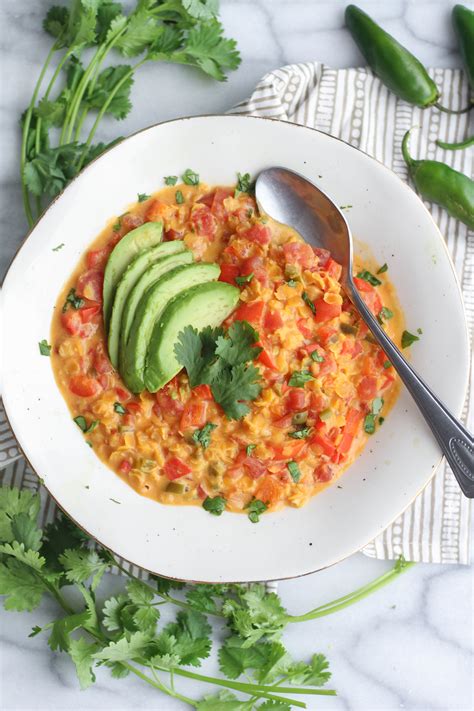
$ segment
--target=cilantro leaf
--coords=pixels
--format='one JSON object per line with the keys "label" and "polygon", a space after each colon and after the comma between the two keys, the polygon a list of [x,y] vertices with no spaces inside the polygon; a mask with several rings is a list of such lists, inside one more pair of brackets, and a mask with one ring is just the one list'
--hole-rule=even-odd
{"label": "cilantro leaf", "polygon": [[116,413],[123,415],[127,413],[127,411],[120,402],[115,402],[113,408]]}
{"label": "cilantro leaf", "polygon": [[385,263],[377,270],[377,274],[381,274],[386,272],[388,270],[388,266],[387,263]]}
{"label": "cilantro leaf", "polygon": [[178,656],[182,665],[200,666],[201,660],[209,656],[211,645],[210,635],[212,630],[206,618],[202,613],[191,610],[187,610],[177,613],[176,622],[168,624],[156,639],[157,647],[160,654],[171,654]]}
{"label": "cilantro leaf", "polygon": [[191,17],[203,20],[211,19],[217,15],[219,7],[218,0],[182,0],[182,5]]}
{"label": "cilantro leaf", "polygon": [[[109,31],[113,31],[117,24],[117,20],[120,22],[122,7],[120,3],[107,0],[99,5],[97,16],[97,39],[98,43],[103,43],[106,39]],[[112,24],[115,20],[116,22]]]}
{"label": "cilantro leaf", "polygon": [[[215,350],[215,342],[214,333],[218,334],[211,329],[205,329],[200,333],[194,327],[188,326],[178,335],[178,340],[174,347],[174,352],[179,363],[186,369],[191,387],[195,387],[203,382],[203,374],[213,359]],[[220,328],[218,335],[224,334]]]}
{"label": "cilantro leaf", "polygon": [[237,49],[235,40],[224,38],[222,25],[216,20],[211,20],[206,23],[202,22],[195,25],[189,32],[185,45],[171,57],[172,60],[184,63],[193,64],[218,81],[226,81],[224,70],[237,68],[240,63],[240,55]]}
{"label": "cilantro leaf", "polygon": [[178,204],[183,204],[185,200],[183,194],[181,190],[177,190],[175,193],[175,202]]}
{"label": "cilantro leaf", "polygon": [[242,276],[239,276],[235,277],[235,281],[239,286],[243,286],[246,284],[250,283],[254,277],[254,273],[250,273],[250,274]]}
{"label": "cilantro leaf", "polygon": [[0,562],[0,595],[5,595],[4,605],[5,609],[10,610],[22,611],[25,610],[30,611],[36,608],[39,604],[43,595],[48,589],[41,579],[37,576],[35,571],[15,558],[10,558],[4,562]]}
{"label": "cilantro leaf", "polygon": [[84,416],[80,415],[73,418],[73,420],[81,430],[83,433],[87,433],[91,432],[98,426],[99,422],[98,420],[91,421],[89,425],[88,425],[86,420]]}
{"label": "cilantro leaf", "polygon": [[192,186],[196,186],[200,183],[199,174],[188,168],[185,171],[181,177],[183,181],[186,185]]}
{"label": "cilantro leaf", "polygon": [[368,434],[373,434],[375,431],[375,416],[373,413],[369,413],[365,416],[363,425],[364,431]]}
{"label": "cilantro leaf", "polygon": [[393,318],[394,314],[390,309],[384,306],[383,306],[377,316],[378,321],[382,324],[384,321]]}
{"label": "cilantro leaf", "polygon": [[321,356],[317,349],[316,349],[311,352],[311,359],[315,362],[320,363],[325,361],[323,360],[325,360],[323,356]]}
{"label": "cilantro leaf", "polygon": [[151,196],[145,193],[138,193],[137,195],[137,199],[139,203],[141,203],[147,201]]}
{"label": "cilantro leaf", "polygon": [[228,620],[230,628],[237,634],[245,640],[243,647],[250,647],[262,637],[266,636],[269,640],[278,639],[287,621],[287,613],[281,604],[279,597],[274,593],[268,593],[262,584],[253,584],[240,593],[238,601],[226,599],[222,609],[223,613]]}
{"label": "cilantro leaf", "polygon": [[331,678],[331,674],[329,670],[329,664],[326,658],[323,654],[314,654],[309,665],[302,662],[294,663],[286,670],[290,683],[297,685],[322,686]]}
{"label": "cilantro leaf", "polygon": [[269,644],[262,644],[249,647],[245,645],[245,641],[240,637],[236,636],[232,636],[227,638],[218,653],[219,667],[222,673],[229,679],[237,679],[248,670],[262,668],[267,661],[269,656]]}
{"label": "cilantro leaf", "polygon": [[105,571],[109,567],[109,563],[104,561],[95,550],[77,549],[67,549],[58,557],[66,572],[66,576],[67,580],[73,583],[82,583],[92,577],[91,589],[95,591]]}
{"label": "cilantro leaf", "polygon": [[132,579],[127,582],[127,591],[128,597],[134,605],[132,616],[136,626],[140,630],[154,635],[157,622],[159,618],[159,612],[158,608],[153,606],[154,594],[150,587],[141,581],[136,579]]}
{"label": "cilantro leaf", "polygon": [[210,445],[212,431],[217,428],[217,425],[211,423],[207,423],[203,428],[195,430],[192,436],[193,441],[197,444],[201,445],[204,450]]}
{"label": "cilantro leaf", "polygon": [[378,286],[382,284],[382,282],[368,270],[362,270],[357,274],[357,278],[359,278],[367,282],[373,286]]}
{"label": "cilantro leaf", "polygon": [[226,501],[222,496],[211,497],[207,496],[204,500],[202,505],[205,510],[214,515],[219,516],[225,511]]}
{"label": "cilantro leaf", "polygon": [[234,194],[234,197],[238,197],[242,193],[249,193],[251,188],[251,177],[249,173],[242,174],[237,172],[237,183]]}
{"label": "cilantro leaf", "polygon": [[37,527],[35,518],[33,518],[27,513],[24,512],[13,515],[11,518],[11,527],[12,535],[16,542],[24,545],[26,550],[39,551],[42,539],[42,531]]}
{"label": "cilantro leaf", "polygon": [[401,342],[402,348],[406,348],[410,346],[415,342],[420,340],[418,336],[413,334],[406,330],[404,330],[402,334]]}
{"label": "cilantro leaf", "polygon": [[145,651],[150,642],[149,636],[139,630],[131,634],[127,637],[122,637],[116,641],[111,641],[107,646],[91,655],[93,659],[116,662],[119,661],[126,661],[142,655]]}
{"label": "cilantro leaf", "polygon": [[259,335],[251,325],[246,321],[236,321],[230,327],[226,335],[228,337],[221,336],[217,339],[216,344],[215,354],[221,358],[227,363],[232,366],[242,364],[248,361],[255,360],[262,351],[262,347],[254,346],[259,339]]}
{"label": "cilantro leaf", "polygon": [[94,642],[89,642],[82,636],[77,639],[71,639],[68,652],[75,665],[78,678],[80,683],[81,689],[85,689],[91,685],[96,679],[93,669],[95,655],[100,647]]}
{"label": "cilantro leaf", "polygon": [[186,596],[187,601],[192,604],[194,608],[199,608],[204,613],[213,613],[217,612],[218,608],[213,597],[216,586],[204,584],[195,584],[187,591]]}
{"label": "cilantro leaf", "polygon": [[90,540],[66,515],[59,513],[55,521],[45,526],[42,546],[40,550],[41,554],[46,560],[48,567],[57,570],[60,566],[59,561],[59,557],[66,549],[82,547]]}
{"label": "cilantro leaf", "polygon": [[165,185],[170,186],[175,186],[178,180],[178,176],[172,175],[168,176],[165,176],[164,179]]}
{"label": "cilantro leaf", "polygon": [[[83,105],[100,110],[113,91],[114,95],[105,112],[120,120],[125,118],[133,107],[130,98],[130,94],[133,83],[133,76],[129,76],[125,81],[125,77],[130,71],[131,67],[128,65],[115,65],[115,66],[104,69],[98,76],[92,93],[88,95]],[[114,90],[120,82],[120,86],[117,91]]]}
{"label": "cilantro leaf", "polygon": [[292,373],[288,382],[288,385],[292,387],[304,387],[304,384],[309,381],[314,380],[314,376],[307,370],[300,371],[296,371]]}
{"label": "cilantro leaf", "polygon": [[253,499],[247,506],[248,512],[248,516],[249,520],[253,523],[257,523],[260,519],[259,520],[260,515],[266,511],[268,507],[266,503],[258,499]]}
{"label": "cilantro leaf", "polygon": [[70,305],[76,310],[80,309],[84,304],[84,299],[76,295],[76,289],[72,288],[68,293],[64,304],[62,310],[64,312],[66,311],[69,305]]}
{"label": "cilantro leaf", "polygon": [[246,448],[246,455],[248,456],[252,456],[252,453],[254,449],[255,449],[257,445],[255,444],[248,444]]}
{"label": "cilantro leaf", "polygon": [[123,629],[123,623],[120,614],[128,599],[127,595],[123,594],[120,594],[115,597],[111,597],[104,602],[103,613],[103,623],[107,630],[114,632]]}
{"label": "cilantro leaf", "polygon": [[66,7],[58,6],[53,6],[49,8],[43,22],[43,30],[55,38],[59,38],[66,32],[69,22],[70,14],[69,16],[69,11]]}
{"label": "cilantro leaf", "polygon": [[51,345],[49,345],[46,339],[44,339],[38,343],[40,354],[44,356],[50,356],[51,350]]}
{"label": "cilantro leaf", "polygon": [[288,433],[289,437],[293,438],[294,439],[305,439],[309,437],[311,433],[311,428],[309,427],[306,427],[299,429],[292,432]]}
{"label": "cilantro leaf", "polygon": [[25,489],[21,490],[3,485],[0,489],[0,542],[11,542],[15,539],[15,535],[12,530],[12,522],[15,517],[20,514],[25,514],[29,517],[35,520],[39,512],[40,504],[40,499],[38,495]]}
{"label": "cilantro leaf", "polygon": [[242,702],[232,693],[227,690],[223,690],[217,694],[205,696],[203,700],[198,702],[196,707],[197,711],[250,711],[253,707],[253,701]]}
{"label": "cilantro leaf", "polygon": [[243,401],[256,399],[259,395],[261,391],[261,387],[258,382],[260,378],[260,374],[257,368],[252,365],[239,364],[230,370],[224,370],[218,379],[211,383],[211,387],[214,398],[218,404],[222,407],[228,419],[240,419],[249,413],[250,409]]}
{"label": "cilantro leaf", "polygon": [[49,647],[54,651],[59,650],[64,651],[68,651],[71,640],[70,634],[77,629],[88,626],[94,622],[93,617],[90,610],[86,610],[80,613],[72,614],[54,621],[52,628],[51,634],[48,640]]}
{"label": "cilantro leaf", "polygon": [[[160,27],[143,2],[141,2],[130,16],[124,27],[125,29],[115,42],[115,46],[124,56],[129,57],[137,56],[146,50],[160,34]],[[115,24],[121,18],[117,18],[114,21]]]}
{"label": "cilantro leaf", "polygon": [[314,315],[316,312],[316,308],[313,302],[305,290],[302,293],[302,298],[303,300],[310,309]]}
{"label": "cilantro leaf", "polygon": [[291,711],[291,706],[283,701],[275,700],[268,700],[262,704],[258,705],[258,711]]}

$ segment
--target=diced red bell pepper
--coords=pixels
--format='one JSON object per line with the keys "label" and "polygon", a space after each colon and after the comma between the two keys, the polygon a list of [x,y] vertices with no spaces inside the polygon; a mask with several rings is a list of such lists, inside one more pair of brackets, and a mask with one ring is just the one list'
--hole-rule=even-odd
{"label": "diced red bell pepper", "polygon": [[202,384],[197,386],[192,389],[192,395],[199,399],[206,400],[213,400],[213,396],[211,388],[208,384]]}
{"label": "diced red bell pepper", "polygon": [[164,473],[169,480],[174,480],[190,474],[192,470],[187,464],[177,457],[172,457],[167,459],[164,465],[163,469]]}
{"label": "diced red bell pepper", "polygon": [[180,430],[184,431],[190,427],[199,428],[203,427],[206,423],[208,402],[205,400],[200,400],[192,398],[185,406],[180,422]]}
{"label": "diced red bell pepper", "polygon": [[367,377],[362,378],[357,388],[358,395],[361,400],[366,402],[372,400],[376,397],[377,393],[377,379],[374,377]]}
{"label": "diced red bell pepper", "polygon": [[111,246],[107,246],[100,249],[95,250],[91,250],[87,253],[86,258],[86,263],[89,270],[96,269],[104,268],[109,256],[111,252]]}
{"label": "diced red bell pepper", "polygon": [[338,450],[340,454],[344,455],[348,453],[363,417],[363,413],[355,408],[350,408],[346,418],[346,423],[344,427],[342,439],[338,446]]}
{"label": "diced red bell pepper", "polygon": [[264,301],[254,301],[256,302],[245,303],[241,304],[234,315],[234,320],[248,321],[253,324],[260,324],[263,317],[265,306]]}
{"label": "diced red bell pepper", "polygon": [[81,397],[91,397],[97,395],[102,391],[102,387],[98,381],[95,378],[84,375],[76,375],[71,377],[69,384],[69,388],[72,393]]}
{"label": "diced red bell pepper", "polygon": [[264,326],[267,331],[273,332],[283,326],[283,320],[279,312],[275,310],[275,311],[268,309],[265,315],[264,322]]}
{"label": "diced red bell pepper", "polygon": [[342,309],[340,304],[327,303],[323,298],[318,298],[314,303],[315,308],[316,312],[314,316],[316,322],[319,323],[326,322],[340,316]]}
{"label": "diced red bell pepper", "polygon": [[252,479],[256,479],[263,475],[267,470],[267,465],[263,462],[255,457],[250,456],[246,456],[242,463],[246,470],[248,474]]}
{"label": "diced red bell pepper", "polygon": [[340,280],[342,272],[342,267],[340,264],[330,257],[325,266],[324,269],[332,278],[338,281]]}
{"label": "diced red bell pepper", "polygon": [[286,408],[288,412],[292,412],[299,411],[304,409],[306,405],[306,391],[302,388],[296,388],[294,387],[289,390],[286,401]]}
{"label": "diced red bell pepper", "polygon": [[310,441],[311,445],[317,445],[322,448],[324,454],[330,457],[336,452],[336,448],[333,442],[321,431],[317,431],[312,437]]}
{"label": "diced red bell pepper", "polygon": [[233,264],[223,263],[221,265],[221,269],[219,279],[219,281],[228,283],[235,286],[235,278],[239,275],[240,271],[238,266]]}

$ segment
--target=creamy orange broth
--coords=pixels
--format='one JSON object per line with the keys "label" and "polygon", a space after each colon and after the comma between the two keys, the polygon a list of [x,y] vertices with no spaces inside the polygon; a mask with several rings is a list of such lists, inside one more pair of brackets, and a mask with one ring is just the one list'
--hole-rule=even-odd
{"label": "creamy orange broth", "polygon": [[[399,386],[393,367],[384,368],[385,357],[341,292],[337,263],[303,245],[303,267],[294,266],[289,243],[304,244],[293,229],[259,218],[253,198],[244,193],[235,198],[231,190],[200,185],[196,187],[181,185],[160,190],[144,202],[131,205],[127,214],[110,222],[89,248],[66,283],[54,310],[51,335],[53,371],[72,417],[83,416],[88,424],[99,421],[94,430],[83,435],[100,459],[141,494],[166,504],[201,504],[206,497],[223,496],[228,510],[242,512],[254,497],[266,503],[271,511],[287,505],[298,507],[336,480],[358,455],[369,438],[362,426],[375,396],[383,396],[384,404],[379,416],[385,418],[397,397]],[[251,412],[240,421],[228,420],[219,406],[202,391],[192,392],[185,371],[155,395],[145,391],[138,396],[129,393],[107,359],[107,348],[100,308],[100,279],[111,244],[146,219],[164,222],[165,239],[183,239],[198,260],[220,262],[223,278],[234,283],[235,268],[242,274],[249,274],[248,258],[254,278],[241,289],[241,306],[263,304],[263,317],[254,324],[265,350],[256,362],[262,374],[262,394],[250,404]],[[382,304],[392,310],[395,316],[384,323],[387,333],[398,343],[403,329],[403,316],[387,272],[379,275],[382,285],[375,288],[362,282],[366,297],[377,311]],[[176,480],[183,485],[183,494],[166,490],[170,483],[169,462],[178,458],[190,471]],[[206,450],[192,441],[192,433],[207,422],[217,425]],[[308,369],[314,378],[298,389],[287,385],[291,373]],[[70,305],[64,314],[62,308],[72,287],[85,299],[84,313]],[[286,464],[296,461],[301,475],[298,482],[293,481]],[[289,435],[305,425],[311,432],[307,439],[294,439]],[[375,274],[379,265],[367,261],[356,264],[355,273],[364,268]],[[326,321],[318,321],[327,309],[342,312]],[[316,306],[316,316],[302,297],[303,291]],[[178,206],[175,201],[176,190],[181,190],[185,202]],[[316,363],[309,355],[314,348],[324,360]],[[115,411],[115,403],[120,403],[126,414]],[[306,422],[298,425],[293,422],[304,417]],[[78,327],[79,316],[87,321]],[[256,445],[248,455],[247,445]],[[271,235],[270,244],[262,244]]]}

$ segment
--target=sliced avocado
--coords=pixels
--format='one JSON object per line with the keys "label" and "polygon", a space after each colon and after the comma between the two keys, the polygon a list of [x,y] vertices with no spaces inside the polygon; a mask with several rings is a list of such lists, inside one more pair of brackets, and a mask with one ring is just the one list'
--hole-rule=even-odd
{"label": "sliced avocado", "polygon": [[169,241],[142,251],[131,262],[125,270],[116,288],[113,303],[109,324],[108,345],[109,357],[114,367],[118,368],[119,345],[122,316],[126,300],[129,294],[147,268],[155,262],[155,263],[165,256],[172,255],[185,251],[185,244],[181,241]]}
{"label": "sliced avocado", "polygon": [[180,253],[168,256],[161,259],[146,270],[137,282],[129,294],[122,313],[120,332],[120,353],[119,362],[122,357],[129,335],[137,307],[142,297],[148,288],[164,275],[176,267],[192,263],[193,261],[193,254],[189,250],[185,250]]}
{"label": "sliced avocado", "polygon": [[162,238],[162,223],[158,222],[148,222],[131,231],[120,240],[113,250],[108,260],[105,270],[103,288],[103,310],[105,327],[108,327],[110,317],[112,308],[112,303],[115,289],[121,277],[128,265],[136,255],[143,250],[154,246],[161,242]]}
{"label": "sliced avocado", "polygon": [[174,350],[179,334],[186,326],[192,326],[200,331],[207,326],[215,327],[221,324],[233,310],[238,303],[240,294],[239,289],[224,282],[212,282],[202,284],[189,288],[172,299],[157,321],[152,334],[148,351],[145,373],[145,386],[150,392],[154,392],[161,388],[179,372],[182,367],[177,361]]}
{"label": "sliced avocado", "polygon": [[217,279],[221,270],[217,264],[197,263],[178,267],[167,273],[149,287],[141,299],[136,310],[129,336],[120,364],[120,373],[128,388],[135,393],[141,392],[144,388],[144,372],[147,352],[150,340],[155,324],[170,300],[178,294],[192,286]]}

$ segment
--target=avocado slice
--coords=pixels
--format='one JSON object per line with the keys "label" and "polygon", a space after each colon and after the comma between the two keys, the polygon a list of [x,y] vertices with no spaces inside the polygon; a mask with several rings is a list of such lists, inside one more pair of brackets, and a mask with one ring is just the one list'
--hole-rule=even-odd
{"label": "avocado slice", "polygon": [[109,324],[108,341],[108,347],[109,357],[114,367],[118,368],[120,333],[123,311],[128,296],[131,291],[146,269],[155,262],[160,261],[162,257],[179,253],[185,251],[185,244],[181,241],[171,241],[163,243],[145,250],[138,254],[131,262],[125,270],[116,288],[113,303]]}
{"label": "avocado slice", "polygon": [[143,250],[154,246],[162,241],[162,222],[148,222],[133,230],[132,230],[119,241],[111,253],[105,268],[103,288],[103,307],[104,323],[107,329],[111,313],[113,297],[115,289],[120,279],[126,268],[133,258]]}
{"label": "avocado slice", "polygon": [[175,268],[163,276],[150,286],[142,297],[136,310],[126,346],[120,364],[120,373],[125,383],[130,390],[135,393],[141,392],[145,388],[144,375],[146,357],[150,340],[155,324],[170,300],[178,294],[192,286],[217,279],[221,270],[217,264],[196,263]]}
{"label": "avocado slice", "polygon": [[177,361],[174,350],[179,334],[186,326],[192,326],[200,331],[207,326],[215,327],[221,324],[234,309],[239,300],[240,294],[239,289],[224,282],[211,282],[197,285],[186,290],[173,298],[168,304],[154,327],[148,351],[145,373],[145,386],[151,392],[155,392],[161,388],[179,372],[182,367]]}
{"label": "avocado slice", "polygon": [[147,269],[141,276],[129,294],[124,307],[121,318],[120,337],[120,349],[119,362],[121,361],[126,346],[137,307],[146,290],[160,278],[165,274],[176,267],[192,263],[193,261],[193,253],[187,249],[176,254],[164,257]]}

